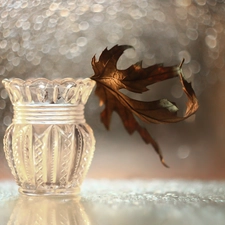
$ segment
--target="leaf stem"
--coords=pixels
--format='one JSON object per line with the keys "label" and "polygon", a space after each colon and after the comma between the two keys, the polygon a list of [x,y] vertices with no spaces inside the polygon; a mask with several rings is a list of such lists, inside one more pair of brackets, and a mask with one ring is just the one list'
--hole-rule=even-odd
{"label": "leaf stem", "polygon": [[180,70],[181,69],[184,63],[185,59],[183,58],[179,66]]}

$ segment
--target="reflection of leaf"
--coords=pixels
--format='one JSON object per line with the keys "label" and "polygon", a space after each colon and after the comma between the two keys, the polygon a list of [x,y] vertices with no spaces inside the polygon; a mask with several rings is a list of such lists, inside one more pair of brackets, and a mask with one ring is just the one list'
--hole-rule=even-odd
{"label": "reflection of leaf", "polygon": [[[137,131],[146,143],[151,143],[155,150],[158,154],[162,163],[166,166],[159,148],[158,144],[155,142],[146,129],[139,125],[134,116],[135,115],[143,121],[149,123],[172,123],[181,121],[195,113],[198,108],[198,102],[190,83],[185,80],[182,74],[181,66],[164,67],[161,65],[154,65],[146,68],[142,68],[141,61],[124,70],[118,70],[116,66],[118,60],[125,50],[132,47],[124,45],[120,46],[117,45],[109,50],[105,49],[100,56],[98,62],[94,56],[91,63],[95,74],[90,78],[96,81],[97,85],[95,93],[100,98],[100,104],[104,104],[105,108],[101,114],[101,120],[107,129],[109,129],[111,117],[113,111],[117,112],[121,118],[125,128],[131,134],[135,131]],[[179,117],[177,114],[178,109],[175,104],[165,99],[156,100],[156,101],[145,102],[132,99],[120,92],[120,89],[125,89],[137,93],[142,93],[148,90],[147,86],[168,79],[175,77],[179,77],[184,91],[188,98],[186,113],[183,117]]]}

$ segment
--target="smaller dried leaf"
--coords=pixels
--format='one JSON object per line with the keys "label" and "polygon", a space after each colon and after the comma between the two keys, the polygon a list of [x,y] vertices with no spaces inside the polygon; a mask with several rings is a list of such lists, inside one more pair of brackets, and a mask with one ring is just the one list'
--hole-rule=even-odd
{"label": "smaller dried leaf", "polygon": [[[198,108],[198,101],[190,83],[189,83],[184,79],[181,68],[183,63],[183,61],[180,66],[163,67],[160,63],[143,69],[141,61],[124,70],[118,70],[116,66],[118,60],[125,50],[132,47],[125,45],[119,46],[117,45],[109,50],[105,49],[100,56],[98,62],[94,56],[91,63],[95,74],[90,78],[96,81],[97,85],[95,92],[100,99],[100,103],[105,105],[105,107],[101,114],[101,120],[107,129],[109,129],[113,111],[117,112],[122,120],[124,126],[130,135],[136,130],[147,144],[151,144],[159,156],[162,163],[166,166],[158,145],[146,129],[143,127],[136,121],[135,116],[136,116],[146,123],[172,123],[181,121],[195,113]],[[166,99],[161,99],[153,101],[145,102],[132,99],[120,92],[120,89],[125,89],[137,93],[142,93],[148,91],[147,86],[159,82],[175,77],[179,77],[184,91],[188,98],[186,113],[183,117],[179,117],[177,114],[178,109],[176,105]]]}

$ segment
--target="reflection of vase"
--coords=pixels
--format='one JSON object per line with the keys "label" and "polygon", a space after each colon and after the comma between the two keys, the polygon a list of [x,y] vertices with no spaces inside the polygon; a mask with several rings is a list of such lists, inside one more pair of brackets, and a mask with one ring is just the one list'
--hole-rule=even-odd
{"label": "reflection of vase", "polygon": [[17,201],[9,220],[7,225],[15,225],[13,224],[22,225],[33,225],[37,224],[44,225],[60,225],[64,224],[71,225],[91,225],[88,217],[83,206],[79,201],[72,198],[59,198],[47,197],[33,198],[25,196],[21,196]]}
{"label": "reflection of vase", "polygon": [[73,195],[79,193],[79,188],[88,169],[93,155],[95,141],[92,130],[85,122],[84,113],[84,106],[95,84],[96,83],[88,78],[75,80],[69,78],[50,81],[44,78],[32,79],[24,81],[16,78],[10,80],[6,79],[3,82],[13,105],[14,112],[13,121],[6,131],[4,139],[4,148],[7,160],[13,174],[20,188],[20,192],[28,194],[65,195]]}

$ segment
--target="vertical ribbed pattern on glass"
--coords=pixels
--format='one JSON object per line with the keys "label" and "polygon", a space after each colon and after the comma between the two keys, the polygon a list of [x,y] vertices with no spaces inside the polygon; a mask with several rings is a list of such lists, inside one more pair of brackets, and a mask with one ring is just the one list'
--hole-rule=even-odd
{"label": "vertical ribbed pattern on glass", "polygon": [[13,128],[14,127],[12,123],[7,129],[5,134],[3,142],[4,142],[4,148],[6,159],[11,170],[11,172],[15,179],[18,185],[20,186],[19,176],[18,176],[15,164],[15,160],[13,156],[12,140],[12,136]]}
{"label": "vertical ribbed pattern on glass", "polygon": [[[46,124],[40,125],[36,124],[30,125],[14,124],[7,132],[4,140],[6,156],[12,172],[20,186],[25,189],[37,189],[43,191],[47,188],[53,190],[67,188],[72,188],[79,187],[90,164],[90,161],[92,157],[95,143],[92,131],[88,125],[84,124],[50,125]],[[17,132],[12,136],[12,129]]]}

